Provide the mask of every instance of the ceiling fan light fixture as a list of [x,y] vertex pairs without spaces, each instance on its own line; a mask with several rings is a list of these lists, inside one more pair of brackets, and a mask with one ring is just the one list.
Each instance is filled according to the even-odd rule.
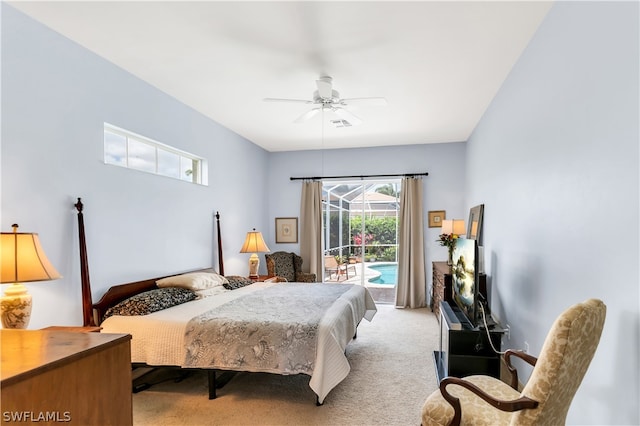
[[348,121],[343,119],[339,119],[337,120],[331,120],[331,123],[337,128],[353,127],[352,126],[352,124]]
[[335,114],[351,123],[352,127],[354,125],[358,125],[362,123],[361,119],[345,109],[340,107],[332,107],[331,109]]
[[319,113],[321,109],[321,107],[315,107],[310,110],[306,112],[293,121],[297,124],[303,123],[310,119]]
[[280,98],[264,98],[264,101],[273,102],[291,102],[317,105],[293,121],[296,123],[302,123],[308,120],[317,114],[321,110],[328,109],[335,113],[343,119],[350,123],[351,126],[361,124],[363,121],[358,117],[354,115],[343,107],[348,107],[352,102],[354,105],[383,106],[387,105],[386,99],[381,97],[376,97],[341,99],[338,91],[333,89],[332,84],[332,78],[328,76],[322,76],[316,81],[317,89],[313,93],[313,100],[286,99]]

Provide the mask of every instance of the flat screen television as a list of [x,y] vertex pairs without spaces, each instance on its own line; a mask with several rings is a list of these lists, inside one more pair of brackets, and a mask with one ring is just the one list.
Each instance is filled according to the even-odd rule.
[[460,238],[456,240],[456,244],[452,256],[452,299],[459,310],[472,327],[476,327],[481,320],[478,303],[481,303],[479,295],[479,282],[478,278],[479,270],[479,265],[478,246],[476,240]]

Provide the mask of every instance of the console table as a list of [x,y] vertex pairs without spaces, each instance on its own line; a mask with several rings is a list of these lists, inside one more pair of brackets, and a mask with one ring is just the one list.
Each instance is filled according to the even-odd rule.
[[39,425],[60,422],[73,425],[132,425],[132,416],[130,334],[105,334],[101,333],[39,330],[15,330],[1,329],[0,336],[2,342],[1,399],[3,422]]
[[[461,313],[457,311],[457,307],[451,307],[448,302],[441,302],[440,311],[440,351],[434,351],[434,360],[438,382],[446,376],[463,377],[474,374],[487,375],[500,378],[501,356],[493,350],[486,330],[482,327],[470,327],[468,323],[460,318]],[[502,335],[506,332],[498,324],[491,320],[492,325],[488,333],[496,350],[501,352],[501,345]]]

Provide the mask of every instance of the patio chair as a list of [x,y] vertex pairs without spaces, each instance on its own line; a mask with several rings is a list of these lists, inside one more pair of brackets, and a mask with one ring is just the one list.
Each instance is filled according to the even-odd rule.
[[324,265],[325,275],[328,271],[329,275],[329,280],[331,280],[331,277],[334,273],[336,276],[336,281],[339,281],[340,275],[344,273],[346,279],[349,279],[349,269],[353,269],[353,276],[357,275],[357,270],[355,264],[339,264],[336,258],[329,255],[324,257]]

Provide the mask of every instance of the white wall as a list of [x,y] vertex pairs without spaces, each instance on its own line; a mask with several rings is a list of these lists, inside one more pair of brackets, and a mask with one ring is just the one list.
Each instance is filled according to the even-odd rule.
[[483,202],[485,206],[485,251],[488,272],[493,288],[493,308],[511,328],[511,339],[506,346],[521,349],[527,341],[533,354],[538,353],[552,321],[568,306],[592,297],[603,299],[607,306],[607,319],[599,347],[589,370],[572,404],[568,418],[568,424],[639,424],[639,274],[638,266],[639,202],[639,87],[638,2],[556,2],[468,142],[467,202],[469,206]]
[[[427,214],[429,210],[445,210],[448,218],[462,218],[467,220],[468,210],[464,205],[465,159],[466,143],[446,143],[358,149],[340,149],[320,151],[304,151],[271,153],[269,163],[269,199],[268,203],[270,220],[276,217],[300,216],[300,204],[301,181],[291,181],[289,177],[328,176],[355,176],[377,174],[395,174],[429,172],[429,176],[423,178],[425,210],[425,239],[427,270],[427,288],[430,297],[431,279],[431,261],[447,260],[446,249],[435,243],[441,228],[428,228]],[[298,250],[299,245],[287,244],[275,244],[274,226],[270,225],[269,232],[264,235],[269,239],[268,245],[273,250]]]
[[[260,176],[266,175],[268,153],[156,89],[20,13],[2,2],[2,64],[1,229],[9,232],[11,223],[18,222],[21,232],[38,232],[46,254],[64,278],[56,281],[26,284],[34,300],[30,328],[82,323],[77,226],[77,215],[73,206],[78,196],[83,198],[90,271],[94,301],[111,285],[142,278],[217,264],[214,259],[213,213],[219,209],[222,216],[226,273],[246,274],[248,255],[238,254],[247,230],[266,226],[265,210],[255,207],[265,204],[266,183]],[[103,164],[103,122],[110,123],[206,158],[209,162],[209,186],[202,186]]]

